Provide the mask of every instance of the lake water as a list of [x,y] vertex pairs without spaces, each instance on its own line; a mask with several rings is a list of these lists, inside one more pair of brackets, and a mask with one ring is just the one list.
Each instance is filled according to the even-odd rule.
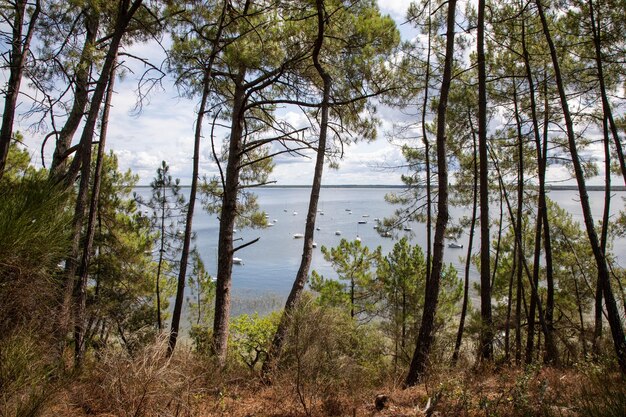
[[[235,245],[259,238],[258,242],[237,252],[235,256],[243,259],[243,265],[233,265],[233,300],[271,298],[280,304],[289,292],[301,260],[303,239],[294,239],[293,235],[304,231],[310,188],[288,188],[272,187],[255,189],[261,209],[268,214],[270,222],[276,221],[274,226],[264,229],[246,229],[238,231],[235,236],[240,239]],[[322,188],[318,209],[323,212],[318,214],[316,225],[320,230],[315,232],[315,241],[318,245],[313,254],[312,268],[327,277],[335,277],[334,269],[324,260],[320,250],[321,246],[335,247],[342,238],[353,239],[359,236],[363,244],[371,247],[382,246],[383,253],[389,252],[397,239],[381,237],[374,228],[375,219],[390,216],[397,207],[384,201],[384,195],[390,192],[401,192],[399,188]],[[193,227],[197,235],[196,243],[208,271],[214,276],[216,269],[218,226],[217,217],[208,214],[197,206]],[[582,224],[582,218],[577,191],[552,190],[549,195],[551,199],[573,214],[574,218]],[[445,261],[453,264],[462,276],[468,239],[467,231],[457,242],[465,246],[461,249],[445,248]],[[425,246],[426,238],[425,225],[421,223],[410,223],[411,232],[399,231],[397,238],[407,235],[413,243]],[[590,201],[596,222],[601,218],[604,195],[604,191],[590,191]],[[624,192],[615,192],[612,204],[614,214],[624,207]],[[453,220],[469,213],[469,208],[451,207],[451,216]],[[626,248],[626,239],[619,239],[614,246],[614,252],[619,258]],[[146,197],[151,190],[142,187],[137,193]],[[479,232],[474,240],[474,253],[479,249]],[[473,268],[470,279],[477,280],[478,272]],[[493,207],[491,217],[498,215],[500,207]],[[335,231],[340,231],[341,235],[337,236]]]

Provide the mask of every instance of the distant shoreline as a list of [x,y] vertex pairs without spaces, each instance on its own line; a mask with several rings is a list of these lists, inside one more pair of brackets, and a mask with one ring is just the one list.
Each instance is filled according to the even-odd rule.
[[[380,185],[372,184],[368,185],[354,184],[347,184],[345,185],[322,185],[322,188],[331,189],[403,189],[407,187],[404,185],[396,185],[390,184]],[[546,185],[547,191],[578,191],[578,187],[575,185]],[[309,185],[282,185],[272,184],[259,187],[260,188],[293,189],[305,189],[312,187]],[[604,191],[606,188],[602,185],[587,185],[587,191]],[[626,192],[626,186],[611,186],[612,191]],[[150,185],[138,185],[133,188],[150,188]],[[181,188],[190,188],[190,185],[181,185]],[[425,189],[425,186],[417,186],[416,188]]]

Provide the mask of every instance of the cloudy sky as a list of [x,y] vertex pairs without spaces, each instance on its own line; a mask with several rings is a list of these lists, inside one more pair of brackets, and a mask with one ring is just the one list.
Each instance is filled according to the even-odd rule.
[[[126,64],[132,71],[116,82],[116,91],[113,102],[107,139],[107,148],[113,150],[119,158],[120,168],[125,169],[129,168],[140,176],[140,184],[149,184],[162,160],[169,162],[172,174],[187,185],[190,181],[196,101],[181,98],[169,79],[164,80],[164,88],[151,94],[140,113],[136,112],[136,77],[145,70],[140,64],[127,60]],[[388,138],[393,123],[408,117],[397,111],[383,108],[380,112],[381,127],[378,140],[374,143],[353,145],[346,149],[338,170],[325,169],[324,184],[400,184],[401,171],[381,168],[401,165],[403,161],[399,148],[390,144]],[[283,157],[277,160],[271,179],[280,185],[310,184],[314,163],[313,159]],[[414,30],[403,22],[410,0],[378,0],[383,13],[391,15],[398,24],[404,40],[414,35]],[[18,128],[24,132],[34,161],[41,163],[40,150],[41,137],[46,133],[27,131],[29,120],[21,120]],[[129,52],[158,62],[163,55],[159,48],[151,44],[133,45]],[[215,167],[205,140],[200,159],[201,174],[211,175],[215,173]],[[295,123],[303,123],[302,116],[288,109],[282,109],[283,117]],[[554,179],[568,177],[563,167],[555,167],[550,174]],[[54,145],[50,140],[44,151],[46,161],[49,165]]]

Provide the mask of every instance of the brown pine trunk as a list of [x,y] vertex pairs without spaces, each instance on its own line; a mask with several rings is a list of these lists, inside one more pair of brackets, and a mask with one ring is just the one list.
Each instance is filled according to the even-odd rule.
[[82,230],[88,201],[88,197],[92,143],[101,105],[109,82],[109,76],[114,65],[122,38],[125,33],[130,20],[141,4],[143,0],[135,0],[128,8],[128,1],[124,1],[119,6],[119,14],[115,26],[114,34],[111,39],[102,69],[93,94],[87,119],[85,123],[77,151],[64,182],[67,187],[72,187],[80,171],[81,175],[72,227],[73,233],[71,253],[66,262],[65,273],[65,281],[63,285],[61,306],[58,317],[59,323],[58,329],[60,338],[64,338],[71,327],[71,296],[75,285]]
[[[464,288],[461,314],[451,363],[453,367],[457,364],[461,346],[469,299],[469,274],[471,266],[471,260],[473,243],[475,228],[477,210],[478,188],[478,170],[477,155],[476,136],[472,127],[473,147],[473,185],[472,194],[473,198],[471,223],[469,231],[469,236],[468,245],[465,263],[464,276]],[[471,117],[470,122],[471,125]]]
[[85,346],[84,347],[86,305],[87,297],[87,285],[89,274],[89,268],[95,233],[96,219],[99,201],[101,180],[102,166],[105,153],[106,140],[110,107],[113,93],[116,68],[114,64],[111,68],[102,118],[100,132],[100,136],[92,187],[86,234],[83,245],[83,250],[79,272],[79,279],[77,287],[75,289],[78,299],[74,334],[75,352],[75,360],[77,365],[80,365],[83,357]]
[[219,364],[223,366],[226,362],[231,296],[232,260],[234,251],[233,242],[233,232],[237,215],[237,199],[239,188],[239,178],[242,146],[245,99],[245,88],[243,84],[246,70],[242,68],[236,78],[234,95],[228,160],[225,174],[220,221],[218,248],[218,259],[213,336],[213,350]]
[[537,7],[545,37],[549,47],[557,86],[559,93],[563,115],[565,119],[566,128],[569,148],[577,182],[585,225],[598,270],[598,280],[601,284],[607,310],[607,314],[617,357],[622,374],[626,374],[626,339],[612,289],[606,260],[599,241],[591,212],[583,168],[578,153],[576,139],[564,84],[556,51],[546,19],[541,0],[536,0]]
[[433,332],[438,300],[439,287],[443,264],[444,242],[446,228],[449,216],[448,209],[448,177],[446,147],[446,113],[448,97],[452,78],[452,68],[454,47],[456,0],[448,0],[448,6],[447,19],[446,50],[443,75],[437,114],[437,150],[438,182],[438,214],[436,222],[433,250],[433,262],[430,281],[426,285],[422,319],[414,353],[405,382],[405,386],[412,386],[418,383],[424,375],[427,368],[428,359],[434,336]]
[[484,43],[484,30],[485,0],[478,0],[477,52],[478,76],[478,127],[479,141],[478,145],[479,153],[480,220],[481,230],[480,283],[481,311],[480,350],[480,359],[485,360],[491,360],[493,356],[493,327],[491,297],[490,250],[489,200],[487,140],[487,110],[486,87],[486,73]]
[[94,46],[96,39],[99,26],[99,19],[92,10],[87,10],[85,13],[85,23],[86,33],[80,59],[75,74],[73,103],[67,119],[57,138],[49,173],[51,178],[61,179],[65,171],[67,158],[69,157],[68,152],[75,133],[81,122],[88,102],[89,86],[89,78],[92,65],[91,50]]
[[[603,112],[605,119],[605,123],[608,121],[619,163],[621,172],[623,177],[624,183],[626,186],[626,164],[617,127],[614,120],[613,115],[606,88],[604,76],[602,51],[601,46],[601,37],[600,28],[596,23],[596,17],[593,5],[593,0],[588,0],[590,22],[591,26],[594,45],[595,57],[597,73],[602,101]],[[608,135],[606,125],[604,128]]]
[[15,13],[12,24],[11,51],[9,55],[9,78],[5,88],[6,92],[2,118],[2,124],[0,128],[0,180],[3,176],[13,133],[13,128],[18,97],[24,70],[30,49],[30,45],[34,31],[34,27],[40,11],[40,1],[36,0],[34,8],[24,37],[23,33],[26,14],[27,0],[17,0],[13,9]]
[[171,356],[175,348],[177,341],[184,297],[184,292],[186,280],[186,274],[191,246],[192,229],[194,212],[197,193],[199,172],[200,144],[202,136],[202,127],[210,90],[211,73],[214,61],[218,52],[218,46],[221,40],[225,19],[228,2],[226,0],[223,4],[220,16],[216,35],[213,40],[212,51],[204,71],[202,82],[202,93],[199,110],[196,119],[194,137],[194,145],[192,169],[192,178],[189,201],[186,212],[185,229],[181,254],[177,284],[177,289],[172,317],[171,327],[168,342],[167,357]]

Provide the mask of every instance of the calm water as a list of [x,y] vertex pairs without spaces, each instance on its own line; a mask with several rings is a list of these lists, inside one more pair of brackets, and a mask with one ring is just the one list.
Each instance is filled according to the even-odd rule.
[[[276,221],[273,227],[259,230],[247,229],[238,231],[235,236],[240,239],[235,245],[260,237],[258,242],[237,252],[235,256],[243,259],[243,265],[233,265],[233,293],[236,298],[252,298],[270,294],[279,298],[285,297],[289,292],[301,259],[303,240],[292,238],[295,233],[304,233],[309,194],[309,188],[261,188],[256,191],[261,209],[268,214],[270,222]],[[321,229],[315,232],[315,241],[319,245],[314,251],[312,268],[327,277],[336,276],[320,252],[321,245],[336,246],[342,238],[353,239],[359,236],[363,244],[371,247],[382,246],[383,253],[389,252],[396,240],[379,236],[374,227],[376,218],[390,216],[397,207],[385,202],[384,195],[390,192],[399,192],[401,189],[369,188],[324,188],[321,192],[319,208],[324,214],[318,214],[316,226]],[[194,220],[194,229],[197,235],[196,243],[209,272],[214,276],[216,269],[218,225],[217,218],[197,208]],[[575,219],[582,223],[578,194],[574,191],[550,191],[550,197],[574,215]],[[463,249],[445,248],[445,261],[453,264],[462,275],[469,234],[465,233],[457,242],[465,245]],[[414,244],[426,245],[425,225],[420,223],[407,224],[413,231],[398,233],[398,238],[404,235],[408,236]],[[603,191],[591,191],[590,195],[594,219],[599,220],[603,204]],[[612,201],[613,213],[624,207],[623,198],[626,194],[618,191]],[[626,239],[615,241],[614,251],[623,261],[626,248]],[[454,220],[469,213],[468,209],[451,207],[451,215]],[[149,189],[141,188],[137,193],[145,196],[149,194]],[[474,242],[474,252],[479,246],[478,235]],[[497,216],[499,208],[494,207],[491,216]],[[477,271],[473,269],[471,279],[477,279]],[[341,236],[336,236],[335,231],[341,231]],[[360,220],[368,223],[359,224]]]

